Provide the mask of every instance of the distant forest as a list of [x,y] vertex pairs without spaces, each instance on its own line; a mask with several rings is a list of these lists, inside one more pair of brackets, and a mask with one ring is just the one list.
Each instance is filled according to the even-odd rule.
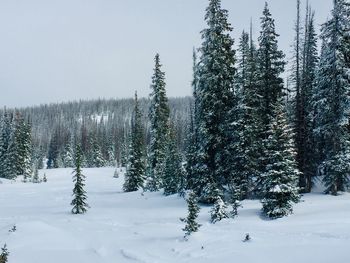
[[[134,105],[134,101],[131,97],[130,99],[107,99],[83,100],[72,102],[51,104],[15,109],[0,109],[0,115],[3,116],[5,111],[14,118],[16,111],[31,126],[32,142],[32,160],[37,160],[39,168],[44,168],[48,164],[51,168],[66,167],[72,167],[74,146],[78,141],[82,146],[85,161],[83,166],[90,167],[96,167],[108,165],[126,165],[127,154],[130,137],[131,121]],[[177,142],[180,150],[184,153],[190,114],[191,97],[185,97],[181,98],[169,98],[169,106],[171,110],[171,115],[170,117],[176,131]],[[149,125],[148,116],[150,104],[149,99],[141,98],[139,102],[142,113],[143,124],[147,134],[149,134]],[[97,161],[92,161],[92,155],[101,155]],[[149,136],[147,135],[145,144],[149,140]]]

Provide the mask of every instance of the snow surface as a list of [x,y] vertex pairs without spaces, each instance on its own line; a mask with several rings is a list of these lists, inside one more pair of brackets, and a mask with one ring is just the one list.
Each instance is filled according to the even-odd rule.
[[[302,202],[296,205],[294,214],[286,218],[275,220],[267,220],[260,216],[261,204],[257,201],[245,201],[236,220],[226,219],[215,224],[210,223],[210,206],[202,207],[199,220],[202,225],[199,232],[192,235],[187,242],[183,240],[183,223],[178,219],[187,215],[186,201],[177,196],[164,197],[161,193],[122,193],[123,176],[113,178],[114,168],[83,169],[87,179],[88,202],[91,207],[85,215],[74,215],[69,212],[73,185],[71,179],[71,169],[40,170],[40,177],[45,172],[48,179],[48,183],[34,184],[2,180],[0,187],[0,247],[6,242],[10,252],[9,263],[60,263],[64,262],[105,263],[141,262],[146,263],[196,262],[200,263],[213,262],[250,262],[313,263],[350,262],[348,251],[350,244],[350,194],[344,194],[336,197],[315,193],[305,195]],[[246,233],[250,233],[251,241],[242,242]],[[9,232],[13,225],[17,226],[17,231]]]

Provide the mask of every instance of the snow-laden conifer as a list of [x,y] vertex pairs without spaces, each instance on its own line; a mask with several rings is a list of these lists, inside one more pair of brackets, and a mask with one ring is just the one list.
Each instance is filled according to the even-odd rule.
[[85,177],[82,173],[81,164],[81,155],[82,157],[80,145],[76,145],[75,158],[75,168],[73,172],[74,173],[73,178],[74,185],[73,194],[73,199],[71,203],[73,207],[71,211],[74,214],[82,214],[86,212],[89,207],[87,203],[87,197],[86,192],[84,188],[85,184]]
[[125,181],[122,189],[126,192],[136,191],[143,187],[145,176],[145,147],[144,130],[142,122],[142,114],[139,107],[139,101],[138,103],[137,93],[135,93],[135,103],[132,121],[131,130],[131,142],[129,152],[129,158],[126,172],[125,177]]
[[214,223],[215,223],[222,220],[222,219],[229,218],[230,216],[228,211],[227,210],[227,206],[220,196],[218,196],[211,211],[210,210],[211,216],[211,222]]
[[194,232],[198,231],[201,225],[196,221],[199,213],[200,212],[200,208],[198,204],[198,200],[197,196],[195,192],[191,191],[187,199],[188,209],[188,215],[186,218],[182,218],[180,219],[181,221],[186,223],[185,228],[184,226],[183,230],[185,233],[185,238],[186,238]]
[[219,187],[222,192],[224,189],[224,185],[228,183],[227,177],[229,168],[225,163],[229,153],[226,148],[228,140],[225,130],[226,123],[233,121],[228,118],[227,113],[233,106],[235,65],[235,52],[233,48],[234,41],[230,35],[232,28],[228,20],[228,11],[222,8],[220,0],[210,0],[209,5],[206,9],[205,20],[208,26],[202,32],[202,37],[203,41],[201,46],[197,72],[198,81],[196,90],[197,106],[196,118],[198,123],[198,133],[197,166],[198,179],[195,184],[195,189],[199,196],[201,202],[214,203],[216,197],[212,191]]
[[150,123],[150,141],[148,149],[148,156],[146,174],[147,177],[146,190],[153,191],[157,191],[162,187],[165,164],[167,140],[169,121],[169,112],[168,99],[166,95],[165,82],[165,73],[162,71],[159,54],[156,54],[155,59],[155,64],[154,73],[152,77],[152,82],[151,86],[152,92],[150,95],[150,100],[151,102],[149,115]]
[[288,125],[285,112],[281,102],[276,107],[273,113],[275,117],[271,121],[265,142],[266,152],[266,162],[265,172],[263,176],[262,196],[263,212],[266,216],[273,219],[285,216],[292,213],[293,209],[293,204],[299,201],[298,186],[299,171],[297,167],[296,158],[296,154],[293,137],[293,129]]

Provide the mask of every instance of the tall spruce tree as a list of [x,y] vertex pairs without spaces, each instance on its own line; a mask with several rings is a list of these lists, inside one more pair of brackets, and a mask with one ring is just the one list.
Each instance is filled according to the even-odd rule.
[[265,5],[261,19],[261,30],[259,38],[259,48],[257,52],[258,70],[258,77],[259,95],[261,96],[260,107],[260,112],[263,128],[266,131],[269,127],[270,121],[273,116],[273,110],[276,103],[282,94],[283,82],[281,75],[284,71],[285,62],[284,61],[284,55],[282,51],[278,49],[278,35],[275,30],[275,22],[270,13],[267,2]]
[[156,54],[155,59],[155,64],[154,73],[152,77],[152,82],[151,86],[152,92],[150,96],[151,103],[149,116],[150,122],[150,143],[148,149],[148,157],[146,173],[147,179],[146,190],[153,191],[157,191],[163,186],[162,182],[163,178],[166,154],[166,150],[170,110],[169,111],[168,101],[165,88],[165,73],[161,70],[161,66],[159,54]]
[[317,100],[315,101],[316,109],[316,121],[315,134],[320,142],[319,144],[321,156],[321,162],[319,166],[319,170],[320,174],[324,175],[323,180],[326,187],[325,193],[336,195],[340,191],[345,191],[349,186],[350,160],[349,129],[350,107],[350,67],[349,60],[350,46],[349,42],[350,20],[350,11],[348,1],[342,0],[334,0],[334,6],[331,19],[322,26],[322,39],[323,43],[319,69],[317,75],[317,86],[315,91]]
[[299,171],[297,167],[295,147],[294,144],[294,136],[292,128],[288,125],[285,111],[284,111],[281,99],[276,106],[272,116],[274,116],[270,124],[265,144],[266,146],[266,169],[263,175],[262,200],[263,208],[262,210],[265,215],[272,219],[282,217],[291,213],[292,213],[293,203],[299,202],[299,194],[298,181]]
[[[306,140],[305,133],[306,118],[307,114],[305,107],[305,103],[304,90],[301,83],[302,65],[302,48],[301,29],[300,0],[296,0],[297,6],[297,12],[295,26],[295,38],[293,48],[294,46],[294,56],[292,66],[292,72],[293,70],[292,78],[294,85],[295,98],[294,107],[294,123],[296,139],[297,160],[299,169],[303,172],[304,170],[304,160]],[[302,172],[299,181],[299,185],[302,191],[305,191],[306,185],[306,178]]]
[[82,160],[82,156],[80,144],[76,146],[75,157],[75,168],[73,172],[74,173],[73,178],[73,182],[75,183],[73,191],[73,195],[74,197],[71,203],[73,207],[71,211],[74,214],[82,214],[86,212],[89,207],[87,203],[87,197],[86,192],[84,188],[85,184],[85,177],[82,173],[81,164]]
[[233,121],[228,119],[227,113],[233,106],[235,68],[235,52],[233,48],[234,41],[230,35],[232,28],[228,21],[228,14],[227,10],[221,8],[221,0],[210,0],[209,5],[206,9],[205,20],[208,27],[202,31],[202,37],[203,41],[200,50],[201,55],[198,66],[198,80],[196,93],[198,104],[198,108],[196,114],[196,118],[198,122],[198,141],[199,145],[197,151],[197,170],[199,179],[195,184],[195,189],[198,194],[201,201],[211,203],[215,202],[217,196],[213,192],[215,189],[224,190],[224,185],[229,182],[228,173],[229,167],[226,166],[226,159],[229,154],[226,148],[228,140],[225,130],[228,122]]
[[317,147],[313,133],[314,125],[313,93],[315,86],[315,81],[318,58],[317,37],[315,32],[314,19],[314,13],[308,5],[306,12],[304,41],[303,44],[302,66],[301,81],[301,93],[303,109],[302,113],[304,116],[301,123],[302,127],[301,128],[304,134],[303,139],[303,143],[299,143],[299,147],[303,147],[303,158],[298,158],[298,166],[302,174],[302,180],[299,181],[299,186],[302,187],[304,192],[310,192],[312,187],[312,178],[316,175],[317,165]]
[[138,101],[137,94],[135,91],[135,102],[134,109],[131,126],[131,141],[129,153],[129,158],[126,172],[125,177],[125,181],[122,189],[126,192],[136,191],[143,187],[145,176],[145,145],[144,130],[142,122],[142,114],[139,107],[139,103]]
[[[259,99],[258,114],[255,125],[259,136],[256,137],[257,151],[259,162],[258,170],[260,175],[265,172],[266,160],[264,144],[268,131],[270,127],[270,123],[274,118],[273,112],[278,100],[282,95],[283,85],[283,80],[281,76],[284,70],[285,65],[283,52],[278,49],[278,43],[277,39],[278,35],[275,30],[275,23],[268,8],[268,4],[266,2],[261,19],[261,30],[259,38],[259,47],[257,51],[257,82]],[[256,187],[256,191],[259,196],[261,189],[263,178],[259,176]]]
[[198,102],[197,95],[197,91],[198,77],[197,70],[198,66],[197,61],[197,54],[194,48],[193,50],[193,68],[192,66],[193,74],[192,86],[193,98],[193,102],[190,106],[190,120],[188,130],[188,136],[186,142],[187,142],[186,153],[186,162],[185,166],[186,174],[186,189],[194,189],[194,188],[199,176],[196,169],[197,167],[197,155],[196,155],[198,148],[197,112],[198,107],[197,106]]
[[[238,49],[238,61],[239,59],[237,82],[237,89],[234,106],[229,112],[229,120],[235,120],[228,123],[226,130],[227,137],[230,139],[227,149],[229,150],[230,154],[226,160],[226,164],[229,168],[230,177],[230,200],[234,203],[242,199],[252,196],[253,186],[253,182],[257,176],[258,158],[257,160],[259,150],[255,140],[258,138],[258,130],[256,129],[258,121],[257,116],[258,103],[256,79],[256,54],[255,47],[252,41],[247,33],[243,32]],[[240,199],[236,200],[237,196]]]

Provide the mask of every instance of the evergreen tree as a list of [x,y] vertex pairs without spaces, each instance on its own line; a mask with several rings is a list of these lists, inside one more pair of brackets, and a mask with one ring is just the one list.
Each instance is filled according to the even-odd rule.
[[296,161],[296,155],[293,138],[294,135],[287,122],[286,116],[281,101],[278,106],[275,108],[274,117],[269,127],[270,127],[267,133],[268,136],[265,143],[266,147],[266,170],[263,176],[263,196],[262,200],[263,208],[263,213],[270,218],[278,218],[292,213],[293,203],[298,202],[299,198],[298,189],[298,180],[299,172]]
[[124,131],[123,136],[123,141],[121,145],[121,154],[120,163],[121,167],[126,167],[128,162],[128,145],[131,145],[127,142],[129,141],[129,137]]
[[13,125],[11,125],[11,132],[10,139],[8,143],[8,147],[6,152],[5,153],[4,160],[2,164],[3,168],[3,174],[4,178],[11,179],[12,179],[16,178],[17,174],[17,168],[16,164],[17,164],[16,160],[17,156],[16,140],[15,131]]
[[249,41],[249,35],[247,32],[243,31],[241,37],[239,41],[238,52],[238,61],[237,74],[236,81],[238,85],[238,89],[241,93],[249,84],[249,77],[248,79],[249,71],[248,73],[249,62],[251,54],[251,49]]
[[162,187],[165,161],[168,130],[169,114],[170,114],[165,87],[165,74],[161,69],[159,54],[156,54],[155,59],[155,67],[151,86],[152,92],[150,96],[151,103],[149,116],[150,120],[150,144],[148,150],[148,158],[146,174],[147,176],[147,180],[146,189],[150,191],[157,191]]
[[198,135],[198,123],[197,119],[198,115],[198,98],[197,94],[198,74],[198,68],[196,51],[193,49],[193,78],[192,82],[193,94],[193,104],[190,105],[190,119],[188,135],[187,139],[186,156],[186,162],[185,166],[186,174],[186,189],[194,189],[196,184],[199,180],[200,174],[197,169],[198,168],[197,153],[199,148]]
[[305,27],[305,33],[303,47],[301,82],[301,99],[302,97],[301,105],[303,105],[302,112],[303,118],[301,123],[301,131],[304,133],[303,140],[299,145],[299,149],[302,147],[303,157],[298,159],[298,166],[302,174],[299,181],[299,186],[303,188],[305,192],[310,192],[312,187],[312,178],[316,175],[317,165],[317,147],[313,133],[314,125],[313,93],[315,86],[315,80],[318,58],[317,38],[314,25],[314,14],[308,5],[306,12]]
[[169,131],[166,155],[164,173],[163,183],[164,189],[164,195],[170,195],[183,192],[185,187],[184,176],[185,178],[182,163],[182,159],[177,146],[175,132],[173,126],[171,126]]
[[142,121],[142,115],[140,111],[139,104],[136,91],[135,94],[135,103],[133,116],[132,120],[131,131],[131,143],[129,153],[129,158],[126,172],[125,177],[125,181],[122,189],[126,192],[136,191],[143,187],[145,168],[145,155],[144,157],[145,146],[144,131]]
[[[275,30],[275,22],[271,15],[267,2],[265,5],[261,19],[261,30],[259,38],[259,48],[257,51],[257,84],[258,88],[259,104],[257,112],[257,122],[255,123],[257,134],[256,140],[257,150],[257,158],[259,161],[259,165],[257,168],[259,175],[265,172],[266,162],[266,152],[264,142],[267,137],[267,132],[270,127],[270,121],[274,119],[273,110],[276,106],[278,99],[282,96],[283,80],[280,75],[283,73],[285,64],[283,52],[278,49],[278,43],[277,39],[278,35]],[[260,195],[263,182],[263,178],[260,176],[257,178],[256,189],[257,194]]]
[[51,138],[48,150],[47,164],[47,168],[49,169],[54,168],[58,168],[59,166],[58,162],[59,154],[59,130],[60,129],[56,128],[51,136]]
[[11,117],[6,108],[1,119],[1,123],[0,128],[1,128],[0,135],[0,177],[6,178],[7,177],[5,164],[7,163],[6,159],[7,157],[7,153],[11,137],[12,130],[11,125]]
[[335,195],[340,191],[345,191],[349,185],[349,180],[348,176],[350,172],[349,145],[350,140],[349,135],[350,102],[349,98],[350,90],[350,68],[349,59],[350,46],[348,42],[350,29],[350,21],[349,16],[350,10],[348,2],[343,0],[334,0],[334,6],[331,19],[323,25],[321,38],[323,42],[319,68],[317,75],[317,84],[315,92],[315,105],[316,111],[315,122],[315,135],[318,141],[320,157],[319,172],[324,175],[323,180],[326,187],[326,192]]
[[7,248],[6,243],[1,249],[0,259],[0,263],[7,263],[8,261],[9,252]]
[[75,153],[75,167],[74,172],[73,181],[75,184],[73,191],[73,195],[74,197],[71,203],[72,207],[73,205],[72,212],[74,214],[82,214],[86,212],[89,207],[86,201],[87,199],[86,191],[84,190],[85,182],[85,177],[82,173],[81,164],[82,159],[81,158],[82,154],[81,153],[81,149],[79,145],[77,145]]
[[280,75],[280,74],[284,72],[284,65],[285,65],[283,52],[278,49],[278,43],[277,39],[278,35],[275,30],[275,22],[270,13],[267,2],[265,5],[261,19],[261,30],[259,38],[259,47],[257,54],[258,67],[257,72],[260,100],[260,108],[259,112],[263,127],[263,131],[267,131],[269,128],[270,121],[273,117],[273,110],[276,103],[282,94],[283,80]]
[[183,230],[185,233],[185,238],[186,238],[194,232],[197,232],[200,226],[201,226],[196,220],[198,216],[200,209],[199,205],[198,204],[198,199],[195,193],[196,192],[191,191],[187,200],[188,208],[188,214],[187,218],[181,218],[181,221],[186,223],[185,227]]
[[234,66],[235,62],[235,52],[233,49],[233,40],[230,35],[232,28],[228,21],[228,14],[227,10],[221,8],[221,0],[210,0],[206,12],[205,19],[208,27],[202,31],[202,36],[203,42],[200,50],[201,54],[198,66],[198,81],[196,93],[198,101],[196,116],[198,124],[198,148],[196,154],[198,179],[195,185],[195,190],[199,195],[201,202],[214,203],[216,196],[212,191],[218,188],[223,191],[224,185],[228,183],[227,177],[229,168],[224,164],[229,154],[226,148],[228,140],[225,130],[226,123],[233,121],[228,119],[227,113],[233,106],[233,99],[234,77],[236,70]]
[[222,220],[222,219],[229,218],[229,214],[227,211],[227,206],[220,196],[218,196],[211,211],[211,222],[214,223],[215,223]]
[[229,189],[234,189],[234,191],[229,191],[229,198],[233,204],[237,204],[240,200],[253,196],[254,182],[258,174],[259,155],[262,151],[261,147],[258,127],[260,122],[258,112],[259,99],[257,87],[256,56],[256,50],[253,42],[247,33],[243,32],[239,45],[238,52],[238,58],[239,64],[237,69],[238,73],[236,79],[236,90],[233,108],[229,110],[227,119],[231,121],[226,123],[225,132],[228,139],[226,149],[229,154],[225,159],[225,164],[229,180]]

